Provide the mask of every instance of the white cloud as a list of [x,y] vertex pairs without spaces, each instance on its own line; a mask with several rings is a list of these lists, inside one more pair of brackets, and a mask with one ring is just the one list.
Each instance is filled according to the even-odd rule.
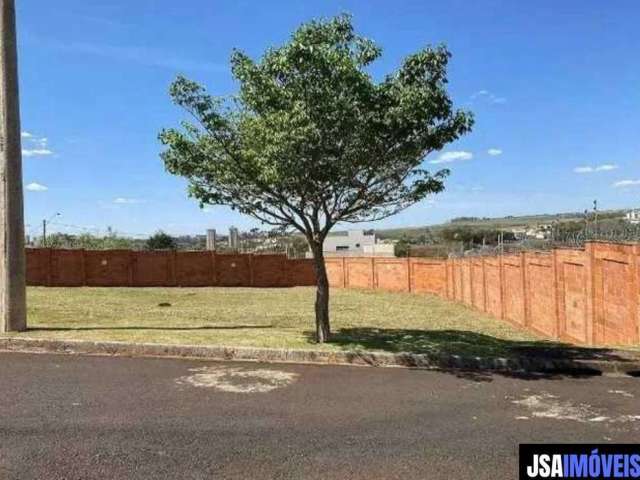
[[441,154],[438,158],[430,161],[429,163],[434,164],[449,163],[457,161],[468,160],[473,159],[473,153],[466,151],[451,151],[449,152],[445,152]]
[[618,168],[618,166],[614,164],[603,164],[594,167],[590,166],[582,166],[576,167],[572,170],[576,173],[582,174],[583,173],[588,173],[604,171],[610,171],[614,170]]
[[487,90],[482,89],[478,91],[471,95],[470,99],[472,102],[476,100],[480,100],[485,101],[492,104],[502,104],[506,103],[507,99],[505,97],[501,97],[494,94]]
[[48,139],[45,137],[39,137],[27,131],[22,131],[21,136],[25,141],[26,145],[22,150],[22,154],[24,157],[41,156],[47,156],[55,154],[48,146]]
[[640,180],[620,180],[622,181],[615,182],[612,187],[619,188],[628,187],[632,186],[636,186],[640,185]]
[[498,156],[502,154],[504,152],[500,149],[496,148],[491,148],[487,150],[487,153],[492,156]]
[[48,190],[48,187],[42,184],[40,184],[36,182],[32,182],[28,184],[27,184],[25,188],[29,191],[38,192],[43,192]]
[[118,197],[113,200],[113,203],[122,205],[127,204],[135,204],[142,203],[142,200],[134,198],[120,197]]
[[614,164],[602,164],[604,165],[597,166],[595,170],[596,171],[609,171],[614,170],[618,168],[618,166]]
[[26,157],[37,156],[45,156],[52,155],[53,153],[50,149],[46,148],[36,148],[32,149],[22,149],[22,155]]

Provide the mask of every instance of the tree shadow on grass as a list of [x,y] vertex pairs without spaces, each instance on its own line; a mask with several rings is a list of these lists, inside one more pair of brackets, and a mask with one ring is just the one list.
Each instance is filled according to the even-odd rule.
[[180,331],[203,330],[230,330],[253,329],[268,329],[274,327],[271,325],[229,325],[227,326],[207,326],[185,327],[169,327],[159,326],[155,327],[145,326],[123,326],[103,327],[93,326],[71,327],[41,327],[29,328],[26,330],[32,332],[43,331],[59,332],[68,331],[94,331],[117,330],[143,330],[166,331]]
[[[503,339],[472,331],[451,330],[386,329],[361,327],[340,329],[333,334],[330,343],[350,351],[379,351],[397,354],[404,353],[421,354],[428,358],[431,365],[462,377],[488,381],[493,374],[528,379],[574,377],[585,377],[601,375],[603,371],[594,367],[592,362],[603,362],[612,361],[629,362],[630,358],[621,355],[612,349],[581,347],[569,344],[549,341],[523,341]],[[476,361],[474,368],[465,368],[466,362],[458,360],[455,356]],[[505,369],[490,363],[492,359],[506,359]],[[407,366],[420,366],[411,364],[411,356],[406,356]],[[313,338],[313,332],[308,332],[309,338]],[[527,365],[523,370],[517,365]]]

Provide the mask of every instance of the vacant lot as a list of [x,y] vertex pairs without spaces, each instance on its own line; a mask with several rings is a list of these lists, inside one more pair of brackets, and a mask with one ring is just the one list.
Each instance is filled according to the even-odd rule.
[[[275,348],[309,348],[313,346],[313,317],[314,288],[304,287],[284,289],[218,288],[54,288],[30,287],[28,291],[29,331],[17,335],[29,337],[169,343],[270,347]],[[334,349],[428,352],[440,351],[464,354],[485,355],[506,354],[522,347],[545,345],[530,334],[467,308],[431,296],[373,291],[333,289],[331,298],[332,326],[335,333],[333,341],[321,348]]]

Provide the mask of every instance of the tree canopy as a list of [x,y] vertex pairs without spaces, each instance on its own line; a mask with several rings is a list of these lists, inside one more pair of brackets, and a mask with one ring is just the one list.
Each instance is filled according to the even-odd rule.
[[177,249],[177,244],[175,238],[162,231],[159,231],[154,234],[148,238],[145,245],[148,250],[173,250]]
[[169,88],[174,102],[190,113],[191,121],[182,123],[182,128],[162,130],[159,138],[166,147],[162,157],[167,170],[188,180],[190,194],[202,204],[226,205],[270,225],[296,229],[304,234],[316,259],[319,286],[326,281],[321,246],[329,230],[338,222],[352,223],[378,220],[397,213],[432,194],[443,191],[448,170],[429,171],[423,167],[426,155],[439,150],[471,129],[473,122],[471,113],[455,109],[446,89],[449,52],[444,46],[427,47],[405,58],[398,70],[378,81],[370,73],[371,64],[382,55],[382,49],[372,41],[356,34],[350,16],[342,15],[335,18],[308,22],[297,29],[286,45],[268,49],[258,61],[236,49],[231,56],[231,70],[239,85],[239,93],[230,97],[212,97],[196,82],[180,76]]

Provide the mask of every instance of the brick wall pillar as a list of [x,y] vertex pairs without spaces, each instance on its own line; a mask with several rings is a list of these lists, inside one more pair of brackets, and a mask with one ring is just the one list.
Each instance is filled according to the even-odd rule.
[[217,286],[218,284],[218,280],[217,261],[216,252],[211,250],[210,254],[211,268],[212,274],[211,278],[212,286]]
[[168,272],[167,278],[168,278],[170,286],[177,286],[177,252],[174,250],[167,252],[168,260],[167,264]]
[[133,287],[134,283],[134,272],[135,266],[137,262],[137,256],[135,251],[130,250],[128,253],[128,285]]
[[87,279],[86,262],[86,253],[85,249],[81,249],[79,250],[81,262],[81,285],[86,287],[87,283]]
[[343,284],[343,288],[347,288],[349,285],[348,276],[348,272],[346,264],[346,258],[342,256],[341,260],[342,276]]
[[629,300],[632,304],[632,320],[634,323],[634,328],[636,333],[635,340],[636,344],[640,339],[640,244],[634,244],[631,248],[631,260],[633,280],[632,281],[632,292],[634,292],[633,296]]
[[486,273],[486,269],[485,258],[484,255],[481,259],[482,282],[482,297],[483,301],[482,306],[482,310],[483,312],[487,312],[487,290]]
[[529,327],[531,323],[530,312],[530,307],[528,299],[528,287],[527,264],[527,253],[522,251],[520,255],[521,271],[522,281],[523,303],[523,322],[524,326]]
[[555,333],[554,338],[559,339],[561,335],[562,329],[561,323],[560,304],[560,290],[558,257],[557,249],[553,248],[551,255],[551,257],[553,276],[553,291],[555,319],[554,331]]
[[586,293],[587,291],[586,300],[587,334],[587,344],[593,345],[597,340],[598,337],[602,337],[604,333],[603,329],[604,325],[600,325],[597,319],[595,308],[595,259],[594,250],[595,244],[592,242],[586,242],[585,247],[586,257],[585,261]]
[[505,320],[505,291],[504,268],[504,259],[503,255],[499,255],[499,279],[500,285],[499,284],[500,303],[500,319]]
[[52,259],[53,251],[51,248],[47,248],[46,262],[47,260],[46,285],[48,286],[52,286],[53,280],[53,275],[52,271],[53,263]]
[[410,257],[407,257],[406,261],[407,269],[407,291],[410,292],[412,291],[412,282],[411,261]]

